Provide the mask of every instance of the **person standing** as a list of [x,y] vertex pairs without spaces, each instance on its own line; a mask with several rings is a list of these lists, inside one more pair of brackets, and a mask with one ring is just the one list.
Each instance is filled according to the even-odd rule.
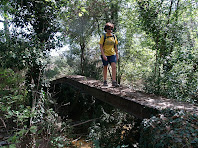
[[103,64],[103,74],[104,86],[108,86],[107,81],[107,72],[108,64],[110,64],[112,69],[112,86],[118,87],[119,86],[116,81],[116,63],[119,59],[118,50],[117,48],[118,42],[116,37],[112,32],[114,28],[114,25],[112,23],[109,22],[105,25],[104,29],[106,33],[104,33],[100,39],[99,45],[100,43],[101,56]]

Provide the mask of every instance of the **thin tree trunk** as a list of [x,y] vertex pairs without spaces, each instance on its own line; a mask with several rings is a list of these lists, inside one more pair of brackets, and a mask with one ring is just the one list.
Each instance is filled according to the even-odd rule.
[[[122,83],[121,82],[121,74],[120,67],[121,69],[120,62],[121,62],[120,59],[119,57],[118,64],[118,69],[117,76],[118,74],[117,79],[118,84]],[[120,58],[120,53],[119,56]]]
[[84,60],[85,62],[84,53],[85,47],[85,45],[84,41],[81,45],[80,43],[81,51],[81,65],[80,63],[81,67],[81,75],[84,75]]

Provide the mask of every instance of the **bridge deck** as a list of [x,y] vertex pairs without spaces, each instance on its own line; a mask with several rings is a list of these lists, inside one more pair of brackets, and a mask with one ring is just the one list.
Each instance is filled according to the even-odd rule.
[[136,117],[141,119],[148,118],[152,115],[156,114],[159,110],[166,109],[180,109],[185,110],[192,113],[198,114],[198,106],[184,102],[179,102],[175,100],[169,99],[151,94],[147,94],[142,92],[133,90],[132,88],[124,87],[120,87],[116,88],[109,86],[104,86],[101,82],[97,80],[89,79],[83,76],[76,75],[74,76],[68,76],[56,79],[57,80],[51,81],[51,85],[53,85],[61,83],[65,83],[93,96],[98,99],[109,104],[121,109],[135,116]]

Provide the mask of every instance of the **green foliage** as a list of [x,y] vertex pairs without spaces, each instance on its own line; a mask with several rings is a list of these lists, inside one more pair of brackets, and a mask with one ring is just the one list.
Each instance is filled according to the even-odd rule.
[[[84,74],[85,76],[97,79],[101,79],[102,77],[102,65],[100,55],[100,51],[98,47],[98,42],[94,39],[96,38],[92,36],[91,39],[94,42],[88,42],[86,46],[86,51],[84,54]],[[72,49],[68,51],[65,51],[63,54],[65,58],[57,57],[60,61],[60,63],[66,61],[68,68],[69,66],[68,70],[71,71],[70,74],[81,74],[82,70],[80,65],[81,53],[79,52],[79,48],[72,46],[71,47]],[[64,69],[66,69],[65,67]]]
[[[197,102],[197,89],[196,85],[197,81],[197,62],[196,42],[197,44],[196,36],[194,33],[197,28],[195,27],[197,22],[191,12],[196,12],[192,3],[183,1],[137,1],[138,5],[139,19],[143,30],[147,33],[148,37],[152,39],[154,43],[151,48],[156,51],[156,57],[155,62],[153,68],[153,72],[150,72],[146,77],[146,90],[149,92],[159,94],[180,100],[186,101]],[[190,23],[189,19],[193,20]],[[183,11],[187,9],[187,12]],[[189,29],[192,27],[194,29]]]
[[74,67],[70,66],[68,61],[69,60],[61,56],[59,57],[53,57],[49,58],[49,59],[46,65],[47,65],[45,70],[44,75],[45,75],[47,79],[53,79],[60,76],[65,75],[72,75],[74,72]]
[[[59,45],[59,38],[54,39],[59,27],[56,21],[57,10],[59,10],[59,2],[55,3],[55,2],[42,0],[44,1],[4,1],[0,6],[4,10],[0,12],[3,17],[4,29],[1,33],[0,44],[1,49],[0,54],[1,63],[0,66],[0,84],[1,92],[0,96],[1,98],[0,102],[1,110],[0,108],[1,120],[4,125],[5,136],[10,138],[4,140],[13,142],[11,143],[16,143],[22,147],[35,147],[32,145],[40,145],[41,139],[45,139],[48,141],[42,141],[49,144],[53,138],[62,133],[66,135],[69,130],[65,128],[68,123],[63,124],[63,122],[59,121],[56,113],[51,109],[49,109],[50,99],[49,94],[43,91],[44,82],[43,71],[45,64],[45,59],[48,51]],[[61,4],[64,4],[63,0]]]
[[[17,98],[12,101],[14,102],[19,98],[25,98],[27,91],[25,89],[24,82],[23,84],[24,78],[21,74],[24,72],[19,72],[17,73],[15,72],[11,69],[6,69],[0,68],[0,97],[7,97],[5,98],[9,99],[9,97],[13,97]],[[20,100],[22,101],[23,100],[24,102],[24,99]],[[19,104],[22,103],[21,101]]]
[[[4,129],[5,133],[13,134],[14,132],[13,133],[14,128],[17,128],[17,126],[23,125],[27,122],[29,116],[30,110],[30,108],[29,107],[25,107],[25,102],[28,100],[26,99],[27,93],[26,88],[23,83],[24,79],[24,77],[22,77],[20,73],[15,73],[13,70],[9,69],[2,69],[2,67],[0,71],[1,75],[1,93],[0,98],[1,96],[0,105],[0,113],[1,119],[4,123]],[[10,131],[11,128],[11,133]]]
[[198,121],[198,117],[197,115],[193,115],[182,111],[176,111],[170,110],[168,111],[162,111],[162,113],[149,119],[145,119],[142,123],[141,131],[140,146],[140,147],[144,148],[157,147],[155,148],[163,147],[167,147],[176,148],[180,147],[193,148],[198,147],[198,143],[197,139],[198,133]]
[[[9,139],[3,139],[13,143],[17,143],[17,145],[25,146],[25,144],[30,145],[32,140],[30,135],[34,135],[39,146],[39,141],[44,137],[48,137],[48,140],[52,142],[54,147],[57,145],[53,143],[55,137],[63,132],[65,136],[63,140],[56,143],[62,142],[63,145],[69,145],[69,141],[66,137],[72,131],[69,127],[69,122],[62,122],[59,118],[57,114],[51,109],[46,108],[49,104],[50,99],[46,92],[41,91],[37,102],[35,105],[35,110],[33,111],[31,107],[27,106],[28,102],[27,95],[27,89],[24,83],[24,76],[21,75],[21,73],[16,73],[10,69],[1,69],[0,74],[1,72],[1,92],[5,93],[1,93],[0,108],[0,112],[1,122],[3,122],[3,130],[6,136],[10,136]],[[31,125],[29,125],[30,120],[32,120]],[[65,142],[66,138],[68,140],[67,144]]]
[[51,141],[51,147],[55,148],[59,147],[57,148],[62,148],[71,146],[71,144],[70,139],[65,138],[67,137],[61,136],[56,136],[58,137],[53,137]]
[[[102,108],[103,113],[99,122],[94,122],[92,126],[89,129],[89,137],[93,139],[91,140],[97,140],[100,145],[100,147],[112,148],[113,147],[132,147],[133,144],[136,144],[137,141],[135,141],[136,137],[138,141],[138,136],[136,126],[135,119],[131,116],[125,113],[123,113],[117,110],[112,110],[107,112]],[[132,136],[134,141],[130,141],[129,139],[132,138]],[[133,133],[130,132],[133,130]]]
[[4,69],[0,68],[0,89],[1,93],[0,94],[2,94],[7,91],[9,91],[13,93],[17,93],[21,94],[18,92],[16,92],[18,87],[22,82],[24,79],[20,74],[16,73],[14,73],[14,71],[10,69]]
[[[170,98],[174,98],[183,101],[192,102],[197,103],[198,97],[197,90],[198,76],[198,72],[196,66],[197,65],[195,61],[197,61],[197,52],[193,50],[188,50],[184,49],[186,50],[177,51],[172,53],[171,57],[170,62],[173,66],[171,70],[168,71],[168,73],[165,69],[161,74],[160,85],[161,85],[160,94],[167,96]],[[146,90],[149,92],[159,93],[159,92],[156,87],[157,80],[155,75],[153,74],[151,77],[147,79],[146,84]]]
[[99,79],[103,80],[102,79],[102,74],[101,76],[102,71],[102,67],[101,63],[98,63],[100,62],[92,59],[86,58],[85,63],[85,70],[84,75],[87,77],[94,78],[98,80]]

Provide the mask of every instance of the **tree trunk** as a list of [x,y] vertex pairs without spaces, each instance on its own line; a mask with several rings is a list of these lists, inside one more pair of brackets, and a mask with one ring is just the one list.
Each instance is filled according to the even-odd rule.
[[85,43],[83,41],[80,45],[81,49],[81,64],[80,62],[81,68],[81,75],[84,75],[84,62],[85,60],[84,55],[85,47]]
[[[121,62],[119,57],[118,64],[117,63],[118,67],[117,76],[117,81],[119,85],[121,82],[121,72],[120,67],[121,69],[120,62]],[[119,56],[120,58],[120,53]]]

